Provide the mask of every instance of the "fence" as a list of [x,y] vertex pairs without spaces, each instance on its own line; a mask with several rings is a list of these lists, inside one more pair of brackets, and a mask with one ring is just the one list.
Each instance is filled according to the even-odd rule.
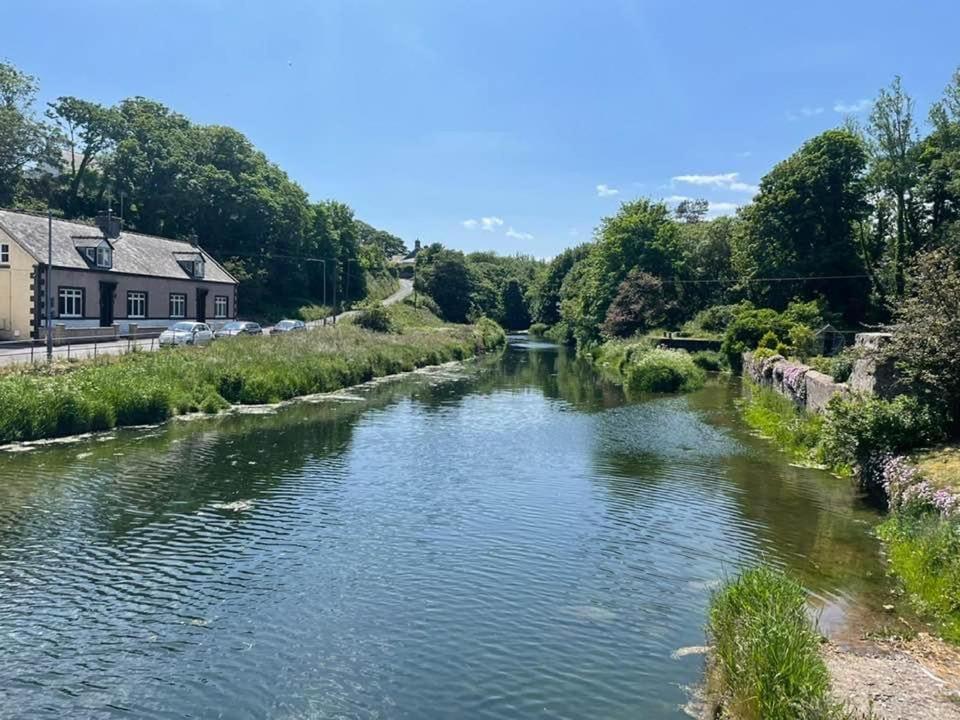
[[[58,338],[52,349],[50,360],[69,360],[85,358],[94,358],[104,355],[117,355],[138,351],[151,351],[157,348],[158,339],[157,334],[146,338],[142,332],[134,335],[102,334],[62,337]],[[46,340],[17,341],[0,341],[0,366],[42,363],[48,360]]]

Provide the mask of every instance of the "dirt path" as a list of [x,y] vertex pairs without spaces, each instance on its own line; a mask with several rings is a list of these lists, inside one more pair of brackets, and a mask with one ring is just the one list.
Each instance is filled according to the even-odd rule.
[[960,650],[923,632],[911,640],[866,640],[838,643],[832,642],[824,644],[823,655],[831,674],[834,696],[864,713],[872,710],[875,716],[884,720],[960,720]]

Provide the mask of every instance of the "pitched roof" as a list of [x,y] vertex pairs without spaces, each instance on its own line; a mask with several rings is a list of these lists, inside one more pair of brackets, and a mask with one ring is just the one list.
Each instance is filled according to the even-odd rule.
[[[192,279],[178,262],[177,254],[203,255],[205,262],[204,281],[237,284],[236,279],[203,250],[184,241],[124,231],[110,242],[113,248],[113,265],[111,270],[97,269],[97,272],[112,272],[181,279]],[[103,236],[98,227],[78,222],[53,219],[53,266],[81,269],[91,269],[78,249],[87,238],[91,247],[102,242]],[[0,228],[5,231],[39,262],[47,262],[48,222],[47,217],[0,209]]]

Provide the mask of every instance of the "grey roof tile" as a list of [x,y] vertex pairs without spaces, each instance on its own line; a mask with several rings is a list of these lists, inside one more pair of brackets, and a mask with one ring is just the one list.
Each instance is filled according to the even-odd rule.
[[[113,268],[108,271],[97,268],[97,272],[112,272],[182,279],[191,279],[178,262],[176,254],[201,252],[205,259],[204,281],[234,283],[238,282],[205,251],[184,241],[123,231],[119,237],[110,241],[113,247]],[[82,246],[85,238],[89,238],[89,246],[95,246],[103,239],[98,227],[74,221],[53,219],[53,265],[81,269],[91,269],[78,248]],[[0,226],[40,262],[47,262],[48,222],[47,217],[0,209]]]

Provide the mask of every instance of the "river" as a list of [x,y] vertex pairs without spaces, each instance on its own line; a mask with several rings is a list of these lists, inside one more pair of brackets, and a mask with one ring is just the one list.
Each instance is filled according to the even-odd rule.
[[876,520],[845,481],[791,465],[743,426],[734,408],[740,393],[736,380],[715,379],[695,394],[630,401],[561,348],[516,338],[501,359],[417,374],[278,409],[134,429],[0,456],[0,718],[677,718],[702,670],[702,656],[672,656],[679,647],[703,645],[707,602],[719,579],[760,558],[795,573],[811,591],[827,630],[875,612],[887,588],[871,527]]

